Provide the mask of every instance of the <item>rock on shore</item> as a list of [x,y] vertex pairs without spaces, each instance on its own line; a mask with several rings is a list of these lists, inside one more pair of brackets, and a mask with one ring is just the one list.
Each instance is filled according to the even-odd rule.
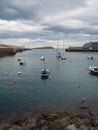
[[17,120],[8,124],[8,123],[1,124],[0,126],[0,130],[98,130],[98,120],[93,114],[87,113],[89,114],[77,113],[70,113],[66,112],[58,113],[54,113],[46,111],[44,112],[38,116],[36,117],[28,117],[30,118],[24,117],[18,118]]

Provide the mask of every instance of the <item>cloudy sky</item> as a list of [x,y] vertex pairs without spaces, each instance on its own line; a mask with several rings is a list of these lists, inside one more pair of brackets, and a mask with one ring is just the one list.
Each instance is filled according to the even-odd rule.
[[13,44],[24,45],[33,47],[38,46],[44,46],[42,45],[49,46],[51,45],[55,47],[58,41],[62,42],[64,39],[66,46],[72,46],[77,45],[81,46],[82,45],[90,40],[90,32],[91,34],[91,40],[96,41],[98,40],[98,0],[0,0],[0,43],[8,43]]

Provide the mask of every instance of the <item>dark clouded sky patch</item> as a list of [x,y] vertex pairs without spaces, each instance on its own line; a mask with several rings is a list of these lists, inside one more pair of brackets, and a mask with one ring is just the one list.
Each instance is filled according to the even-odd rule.
[[61,12],[72,9],[77,8],[84,6],[85,6],[85,2],[80,0],[79,0],[76,2],[73,1],[75,0],[52,0],[54,1],[50,0],[51,1],[43,0],[32,0],[34,1],[30,0],[11,0],[7,1],[5,0],[1,0],[0,3],[0,18],[3,19],[7,20],[11,20],[16,19],[14,20],[23,19],[35,19],[43,17],[41,16],[54,15],[55,17],[55,14],[59,13],[63,13]]
[[[98,0],[0,0],[0,38],[2,39],[13,38],[21,39],[25,38],[30,39],[52,40],[61,39],[65,38],[65,35],[70,35],[70,40],[83,40],[83,37],[85,38],[91,31],[93,35],[97,35],[98,33],[98,22],[97,24],[98,19],[97,15],[98,9]],[[98,40],[95,36],[94,40]]]

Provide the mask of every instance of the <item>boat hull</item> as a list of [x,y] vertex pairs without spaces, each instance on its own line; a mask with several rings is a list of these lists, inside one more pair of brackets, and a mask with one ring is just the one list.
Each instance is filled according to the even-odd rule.
[[49,74],[41,74],[41,79],[47,79],[49,76]]
[[90,74],[97,75],[98,75],[98,67],[89,67],[90,73]]
[[62,60],[66,60],[66,57],[61,57]]
[[98,75],[98,72],[90,71],[90,74],[97,75]]
[[20,61],[19,62],[20,65],[25,65],[26,63],[26,61],[24,60],[22,60]]

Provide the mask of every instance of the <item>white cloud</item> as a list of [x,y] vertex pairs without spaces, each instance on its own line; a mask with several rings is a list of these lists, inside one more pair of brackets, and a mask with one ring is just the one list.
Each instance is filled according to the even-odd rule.
[[93,18],[97,18],[98,6],[98,0],[85,0],[86,6],[75,9],[76,10],[69,11],[68,15],[70,16],[68,17],[78,18],[82,20],[83,21],[87,21],[89,23],[93,22],[91,21],[96,21],[98,20]]
[[0,30],[4,32],[5,31],[14,31],[15,32],[16,30],[17,34],[19,32],[34,32],[39,31],[44,27],[37,24],[35,24],[35,23],[31,25],[32,24],[26,24],[22,21],[10,21],[0,20],[0,26],[1,24],[0,29]]

